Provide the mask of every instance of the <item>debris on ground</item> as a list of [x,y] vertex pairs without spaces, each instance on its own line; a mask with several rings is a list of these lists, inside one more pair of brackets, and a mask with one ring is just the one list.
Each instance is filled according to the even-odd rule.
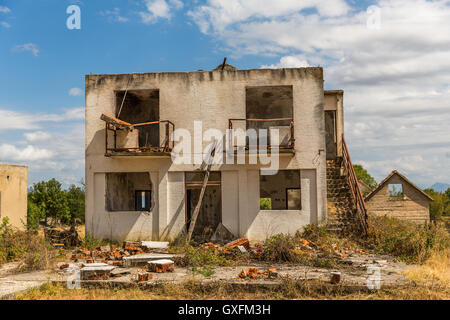
[[150,273],[146,272],[142,272],[138,273],[137,281],[139,282],[143,282],[151,280],[153,277],[154,276]]
[[[153,279],[152,273],[159,274],[174,272],[174,265],[184,258],[184,254],[175,254],[169,253],[169,242],[157,241],[124,241],[123,247],[111,244],[88,249],[83,247],[75,249],[70,255],[71,264],[65,263],[58,265],[58,269],[67,273],[74,268],[80,270],[82,280],[105,280],[109,278],[117,278],[129,276],[128,279],[139,282],[145,282]],[[316,243],[306,239],[296,238],[294,247],[290,250],[299,255],[305,255],[308,259],[329,258],[344,264],[353,264],[353,256],[358,256],[368,253],[363,250],[355,250],[345,247],[327,243]],[[266,260],[268,247],[266,242],[251,242],[246,237],[224,243],[210,242],[199,245],[200,249],[209,250],[216,255],[221,255],[234,260],[246,257],[258,261]],[[238,279],[247,280],[267,280],[279,278],[277,269],[271,267],[261,271],[254,267],[243,270],[238,274]],[[337,284],[342,281],[339,272],[326,273],[329,282]],[[137,270],[140,265],[145,268]]]
[[224,247],[228,249],[233,249],[238,247],[239,246],[243,246],[245,249],[250,250],[250,243],[248,239],[246,238],[241,238],[226,244]]
[[147,254],[143,253],[145,254],[141,254],[129,256],[123,258],[124,265],[125,267],[140,266],[147,265],[148,262],[151,261],[163,259],[172,259],[180,257],[182,257],[182,255],[171,254],[167,254],[151,253]]
[[334,284],[338,284],[340,282],[341,278],[341,272],[336,271],[332,271],[334,272],[331,272],[331,276],[330,283]]
[[211,241],[222,243],[231,241],[236,237],[221,223],[219,223],[214,233],[211,238]]
[[44,233],[45,237],[51,244],[56,245],[60,247],[62,245],[68,247],[73,247],[79,245],[80,241],[76,228],[73,225],[68,231],[62,228],[50,227],[44,227]]
[[107,264],[101,263],[91,263],[89,264],[83,264],[81,270],[80,268],[81,276],[81,280],[105,280],[109,278],[110,274],[110,273],[115,267]]
[[247,274],[243,269],[242,269],[240,273],[238,275],[238,279],[247,280],[256,280],[262,278],[269,279],[273,279],[278,277],[278,274],[276,269],[275,268],[271,268],[262,272],[259,272],[257,268],[248,268]]
[[[85,261],[91,263],[99,262],[108,264],[116,267],[125,266],[145,265],[147,261],[151,260],[174,257],[168,254],[169,242],[145,241],[139,242],[125,241],[122,249],[114,245],[108,245],[96,247],[95,249],[89,250],[86,248],[79,248],[74,251],[71,256],[71,260],[74,262]],[[167,254],[164,257],[163,254]]]
[[162,260],[157,260],[148,262],[148,267],[150,272],[162,273],[173,272],[174,270],[174,261],[173,261],[169,259],[160,259]]

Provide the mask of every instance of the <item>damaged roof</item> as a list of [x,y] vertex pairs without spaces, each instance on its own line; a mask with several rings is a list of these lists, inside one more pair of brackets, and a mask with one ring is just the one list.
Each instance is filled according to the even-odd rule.
[[433,201],[433,198],[432,198],[422,190],[403,175],[398,172],[397,170],[394,170],[382,181],[365,197],[365,201],[367,201],[371,198],[380,190],[384,187],[389,180],[389,179],[395,175],[399,176],[403,180],[414,188],[431,201]]

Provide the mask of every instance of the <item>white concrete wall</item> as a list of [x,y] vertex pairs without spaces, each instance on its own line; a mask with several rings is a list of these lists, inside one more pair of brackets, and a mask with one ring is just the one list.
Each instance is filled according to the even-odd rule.
[[[184,172],[198,169],[200,165],[174,165],[169,158],[137,157],[105,157],[105,123],[99,119],[102,113],[115,114],[115,90],[124,90],[131,76],[130,90],[149,89],[160,89],[160,119],[174,121],[176,128],[185,128],[192,132],[195,120],[203,120],[203,132],[210,128],[220,129],[224,133],[228,126],[228,118],[245,118],[245,87],[250,86],[293,85],[294,120],[296,145],[294,154],[280,156],[280,169],[302,169],[302,201],[312,202],[297,212],[259,212],[259,170],[265,166],[258,164],[212,166],[212,170],[222,170],[222,218],[224,225],[236,234],[259,238],[264,234],[262,227],[273,219],[280,220],[278,232],[291,232],[310,222],[322,221],[326,215],[326,176],[323,75],[321,68],[300,68],[296,69],[222,71],[179,73],[157,73],[122,75],[86,75],[86,230],[93,236],[100,238],[126,239],[175,237],[184,224]],[[105,211],[105,172],[150,172],[158,203],[150,214],[138,212],[110,213]],[[316,179],[309,177],[313,171]]]
[[248,212],[242,220],[241,231],[240,236],[245,236],[253,240],[261,240],[278,233],[295,234],[295,232],[308,224],[317,222],[317,195],[315,170],[301,170],[300,175],[300,181],[302,200],[302,206],[301,210],[260,210],[259,201],[259,186],[260,182],[259,171],[255,170],[248,170],[246,179],[247,183]]

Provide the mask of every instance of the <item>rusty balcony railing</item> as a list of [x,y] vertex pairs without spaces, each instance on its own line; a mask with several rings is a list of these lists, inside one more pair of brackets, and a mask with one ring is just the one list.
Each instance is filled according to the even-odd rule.
[[[135,124],[131,124],[107,114],[102,114],[101,120],[105,121],[105,155],[109,156],[115,153],[135,154],[150,153],[170,153],[174,147],[174,142],[171,138],[176,126],[169,120],[162,120]],[[112,144],[109,139],[112,132]]]
[[359,182],[357,178],[345,140],[344,135],[342,135],[342,139],[343,161],[342,163],[354,201],[357,216],[361,226],[361,230],[364,236],[367,236],[368,232],[368,223],[367,210],[365,202],[360,187]]
[[[276,147],[279,149],[289,150],[289,149],[293,150],[295,146],[294,131],[294,125],[293,118],[285,118],[263,119],[229,119],[229,130],[242,129],[244,132],[248,129],[258,129],[268,129],[267,142],[267,149],[269,150],[274,148],[275,146],[271,145],[270,133],[272,129],[279,129],[279,142]],[[247,151],[252,147],[258,147],[255,145],[250,145],[248,137],[246,137],[245,145],[237,146],[233,143],[234,136],[230,135],[229,145],[235,148],[244,147]],[[257,141],[259,141],[259,137],[257,137]]]

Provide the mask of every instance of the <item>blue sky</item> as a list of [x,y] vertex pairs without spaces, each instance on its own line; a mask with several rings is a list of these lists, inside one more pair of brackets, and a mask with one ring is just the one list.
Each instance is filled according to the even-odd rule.
[[[448,0],[427,1],[423,0],[385,0],[375,1],[223,0],[184,1],[180,0],[89,0],[79,1],[57,0],[0,0],[0,162],[29,165],[29,183],[55,177],[66,184],[79,182],[84,176],[84,74],[174,71],[188,71],[214,68],[226,55],[230,63],[240,68],[324,66],[326,89],[345,89],[346,133],[354,162],[362,163],[379,180],[396,168],[425,188],[437,181],[450,183],[450,58],[450,34],[442,30],[450,30],[450,6]],[[81,9],[81,30],[69,30],[66,26],[66,7],[76,3]]]

